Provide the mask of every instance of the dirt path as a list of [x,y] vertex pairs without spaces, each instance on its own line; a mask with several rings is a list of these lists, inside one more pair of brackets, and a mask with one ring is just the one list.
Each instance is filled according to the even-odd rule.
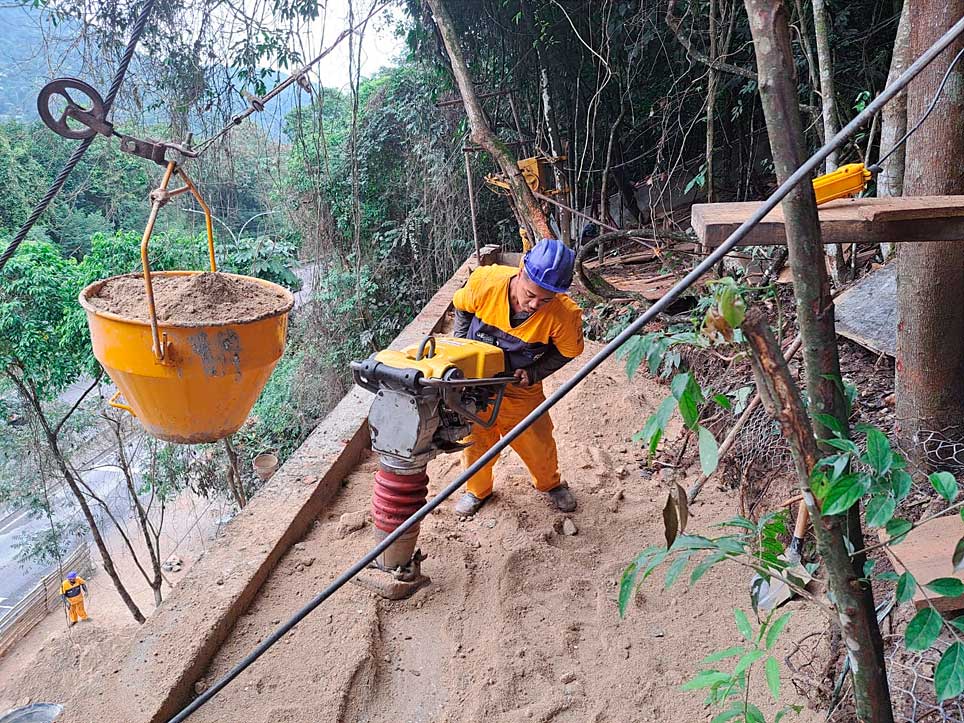
[[[619,365],[605,365],[554,410],[563,474],[578,496],[575,537],[560,533],[564,516],[551,509],[529,485],[527,473],[514,453],[504,455],[496,467],[496,495],[473,520],[458,521],[447,503],[424,523],[419,545],[430,556],[422,568],[434,582],[409,601],[386,602],[355,586],[348,585],[191,719],[197,723],[240,719],[249,723],[295,721],[393,722],[490,721],[706,721],[716,714],[702,704],[703,695],[678,691],[708,653],[740,643],[731,612],[734,606],[748,607],[748,577],[737,567],[710,572],[693,591],[680,584],[664,592],[659,571],[643,588],[623,621],[616,614],[617,581],[627,562],[641,549],[662,539],[661,482],[639,471],[638,450],[629,439],[664,395],[666,389],[643,379],[629,385]],[[284,559],[218,655],[206,678],[215,679],[373,544],[371,526],[346,534],[338,528],[341,514],[367,510],[375,461],[369,458],[348,479],[328,513]],[[709,526],[733,514],[734,501],[708,487],[690,529],[712,533]],[[783,635],[788,641],[824,624],[807,610],[798,609]],[[458,474],[457,458],[437,458],[429,471],[435,491]],[[750,698],[766,710],[773,710],[760,674],[753,679]],[[785,684],[785,701],[802,703]],[[819,716],[805,712],[795,720],[816,721]]]
[[[92,545],[98,571],[88,582],[90,593],[88,608],[92,621],[68,628],[62,610],[54,610],[11,649],[0,657],[0,712],[33,702],[66,702],[76,695],[80,684],[91,683],[112,674],[111,661],[121,658],[139,628],[103,568]],[[218,519],[225,514],[225,504],[208,502],[185,492],[167,509],[162,535],[162,549],[166,558],[175,554],[184,562],[181,572],[164,574],[175,585],[212,543],[211,538],[218,526]],[[122,580],[142,612],[149,616],[154,608],[153,592],[140,574],[115,528],[106,526],[108,546]],[[134,521],[127,519],[127,533],[134,543],[142,560],[147,560],[147,553]],[[165,597],[170,593],[170,585],[164,584],[162,591]]]

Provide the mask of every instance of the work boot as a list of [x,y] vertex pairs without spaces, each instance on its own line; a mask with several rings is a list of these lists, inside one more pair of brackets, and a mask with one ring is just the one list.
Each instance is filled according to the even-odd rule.
[[467,517],[476,514],[481,507],[488,498],[480,499],[470,492],[465,492],[454,506],[454,510],[457,515]]
[[577,505],[576,500],[574,496],[566,484],[564,483],[546,492],[553,506],[557,508],[559,511],[567,513],[575,510]]

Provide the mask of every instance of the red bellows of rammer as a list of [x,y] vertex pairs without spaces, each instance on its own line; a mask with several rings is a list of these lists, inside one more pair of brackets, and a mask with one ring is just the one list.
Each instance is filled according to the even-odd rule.
[[386,533],[390,533],[425,504],[427,497],[428,477],[424,469],[415,474],[399,474],[383,469],[376,471],[372,497],[372,518],[376,527]]

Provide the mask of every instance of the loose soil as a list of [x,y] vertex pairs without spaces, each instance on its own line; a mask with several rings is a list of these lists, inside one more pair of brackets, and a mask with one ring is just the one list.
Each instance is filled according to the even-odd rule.
[[[39,702],[66,703],[73,699],[79,711],[88,710],[90,697],[106,687],[105,683],[118,667],[113,661],[123,659],[139,629],[103,568],[95,546],[90,543],[97,571],[88,581],[89,595],[87,609],[91,620],[68,628],[63,611],[56,608],[12,648],[0,657],[0,714],[12,708]],[[165,598],[212,543],[227,509],[227,503],[206,501],[186,492],[167,508],[162,529],[162,548],[165,558],[176,554],[183,562],[179,572],[164,572],[166,581],[161,590]],[[134,561],[116,528],[108,523],[105,527],[108,547],[118,572],[141,611],[149,616],[154,608],[153,593],[136,568]],[[135,520],[128,519],[125,531],[143,562],[148,559]],[[95,723],[129,723],[99,720]],[[94,723],[87,717],[84,723]]]
[[[618,580],[626,564],[642,549],[663,539],[661,511],[669,481],[641,467],[641,450],[629,440],[667,393],[666,387],[641,376],[628,383],[620,365],[605,363],[553,410],[562,472],[577,496],[580,508],[569,516],[556,512],[531,486],[528,474],[515,453],[505,453],[495,467],[496,493],[475,518],[458,520],[449,501],[422,524],[420,547],[429,556],[422,566],[433,582],[409,600],[388,602],[350,584],[308,617],[191,719],[192,723],[338,721],[344,723],[518,721],[620,723],[711,720],[720,710],[703,705],[703,692],[682,693],[678,686],[698,672],[706,655],[742,642],[733,620],[733,607],[749,608],[749,576],[743,568],[725,566],[707,573],[693,589],[686,588],[687,575],[666,591],[661,568],[635,593],[624,620],[617,611]],[[371,522],[353,532],[339,523],[343,514],[367,511],[376,459],[369,457],[347,478],[337,497],[304,539],[288,551],[195,688],[202,691],[374,544]],[[46,644],[12,673],[0,693],[65,704],[64,723],[114,723],[96,715],[96,705],[135,639],[131,633],[101,638],[94,625],[80,629],[70,653],[56,655],[57,645]],[[714,525],[735,514],[735,494],[707,488],[691,511],[690,532],[718,535]],[[794,613],[774,653],[781,662],[797,640],[828,626],[816,612],[796,600],[785,607]],[[432,493],[459,474],[459,458],[447,454],[429,466]],[[761,672],[753,672],[749,695],[771,719],[776,711]],[[180,605],[205,605],[199,591],[178,590]],[[806,704],[789,683],[784,683],[780,703]],[[550,390],[581,365],[585,357],[548,380]],[[822,717],[807,709],[793,720],[814,723]],[[576,535],[563,533],[566,516],[575,524]],[[587,356],[599,348],[589,343]]]
[[[220,273],[205,273],[187,276],[152,275],[152,280],[158,321],[165,324],[190,325],[239,323],[252,321],[279,313],[290,305],[290,297],[278,290],[253,280]],[[148,308],[144,280],[138,273],[108,279],[89,300],[91,305],[98,309],[143,322],[149,322]]]
[[[422,525],[420,548],[429,555],[422,567],[433,583],[407,601],[387,602],[354,585],[346,586],[191,719],[198,723],[234,720],[271,723],[314,720],[349,722],[536,721],[708,721],[719,711],[705,707],[702,693],[680,693],[679,685],[696,673],[708,653],[740,643],[731,608],[748,608],[749,576],[740,568],[712,571],[693,590],[680,583],[665,592],[662,569],[635,596],[625,619],[619,619],[616,602],[621,571],[639,550],[662,539],[661,509],[667,482],[640,469],[638,449],[629,439],[664,396],[666,388],[640,377],[630,387],[620,366],[606,364],[553,410],[563,474],[577,495],[576,536],[562,533],[565,518],[532,489],[525,467],[514,453],[506,453],[496,466],[496,494],[474,518],[459,521],[448,502]],[[337,499],[304,540],[287,554],[222,648],[198,689],[217,678],[373,544],[372,524],[350,533],[340,523],[341,515],[366,511],[377,461],[370,457],[347,479]],[[708,489],[702,504],[693,510],[692,530],[713,534],[712,524],[733,515],[733,499]],[[826,624],[797,601],[786,608],[795,611],[776,656],[782,657],[796,637]],[[433,493],[459,474],[459,459],[447,455],[434,461],[429,469]],[[762,673],[752,678],[750,699],[775,713]],[[786,684],[783,702],[804,703]],[[551,380],[553,387],[580,365],[578,361]],[[817,721],[816,714],[805,712],[795,720]]]

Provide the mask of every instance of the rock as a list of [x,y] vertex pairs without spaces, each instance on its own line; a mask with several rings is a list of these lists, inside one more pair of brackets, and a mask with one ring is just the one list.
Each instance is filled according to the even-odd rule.
[[306,547],[305,543],[302,542],[296,543],[293,547],[295,551],[299,551],[299,552],[303,551],[307,548]]
[[653,637],[657,638],[661,638],[665,637],[665,631],[659,628],[655,628],[652,632]]
[[612,469],[613,463],[612,459],[606,451],[596,446],[589,447],[589,453],[595,467],[596,467],[602,471],[607,471]]
[[181,571],[182,567],[180,564],[176,564],[170,568],[170,572],[172,572],[176,573]]
[[615,469],[615,474],[618,479],[624,479],[628,476],[628,472],[625,466],[620,466]]
[[220,586],[224,584],[224,579],[221,577],[219,577],[215,582],[215,584]]
[[314,562],[316,558],[313,556],[307,556],[301,559],[301,564],[306,567],[310,567]]
[[363,528],[367,521],[367,509],[362,511],[352,512],[341,515],[339,522],[339,531],[342,536],[346,535]]
[[209,687],[209,682],[205,678],[201,678],[194,684],[194,688],[197,695],[204,693]]
[[568,517],[564,519],[562,527],[563,534],[567,536],[574,536],[578,533],[578,529],[572,519]]
[[483,523],[486,528],[491,529],[495,528],[497,521],[494,519],[488,519]]
[[620,488],[613,494],[607,504],[607,508],[609,512],[614,513],[618,511],[620,502],[624,497],[624,491]]
[[561,676],[560,681],[561,683],[566,684],[572,683],[576,678],[575,673],[571,672],[567,672]]
[[271,622],[272,625],[279,625],[281,621],[280,618],[276,618],[278,619],[273,619]]
[[581,466],[580,464],[580,469],[588,469],[592,467],[593,462],[591,454],[590,449],[586,447],[580,447],[580,458],[583,460]]

